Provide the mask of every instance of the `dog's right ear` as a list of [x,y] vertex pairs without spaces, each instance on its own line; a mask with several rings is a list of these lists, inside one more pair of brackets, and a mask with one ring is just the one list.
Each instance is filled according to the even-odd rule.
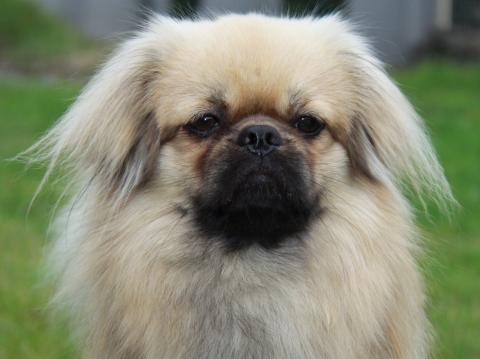
[[50,161],[49,172],[60,163],[70,167],[80,176],[86,175],[104,188],[104,193],[115,194],[117,198],[127,195],[147,182],[149,178],[154,172],[160,146],[160,134],[157,117],[150,96],[150,88],[153,77],[158,76],[164,40],[170,35],[176,23],[172,20],[165,18],[157,18],[133,38],[123,43],[110,59],[90,82],[68,111],[53,128],[35,145],[26,154],[33,154],[34,159]]

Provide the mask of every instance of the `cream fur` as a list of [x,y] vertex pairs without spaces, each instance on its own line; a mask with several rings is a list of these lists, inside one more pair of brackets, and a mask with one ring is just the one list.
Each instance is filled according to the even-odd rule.
[[[57,164],[71,168],[76,192],[57,224],[58,235],[50,261],[59,281],[56,301],[69,312],[87,358],[426,358],[428,353],[429,330],[423,309],[423,285],[416,266],[417,237],[410,208],[400,190],[407,182],[419,193],[431,194],[441,201],[451,199],[450,191],[418,116],[395,85],[389,80],[363,38],[354,33],[350,24],[337,16],[299,19],[275,18],[252,14],[223,16],[212,20],[180,21],[159,17],[120,48],[93,79],[61,121],[31,150],[38,159],[50,160],[49,174]],[[238,110],[256,101],[286,112],[290,94],[306,98],[307,106],[327,120],[330,131],[314,148],[314,180],[326,190],[321,203],[326,210],[301,242],[290,242],[272,252],[256,246],[227,256],[216,243],[200,240],[189,215],[189,194],[201,189],[201,180],[193,174],[192,163],[198,147],[180,136],[164,142],[166,129],[186,122],[194,113],[203,109],[212,90],[222,91],[231,107]],[[364,152],[366,165],[377,181],[352,174],[346,144],[355,130],[352,120],[367,129],[376,146],[361,138],[354,151]],[[153,112],[155,126],[139,131],[144,117]],[[141,184],[151,164],[148,157],[154,156],[154,172],[146,186]],[[146,136],[152,136],[151,145],[141,147]],[[154,147],[159,139],[161,148]]]

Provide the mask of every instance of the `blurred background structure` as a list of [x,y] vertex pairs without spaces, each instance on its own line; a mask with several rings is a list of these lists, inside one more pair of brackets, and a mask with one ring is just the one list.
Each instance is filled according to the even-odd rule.
[[436,333],[435,357],[444,359],[480,359],[480,31],[480,0],[169,0],[0,0],[0,359],[20,358],[25,359],[62,359],[78,357],[69,339],[68,331],[62,321],[49,315],[48,302],[52,292],[52,283],[44,284],[45,271],[43,265],[44,250],[48,245],[47,227],[58,198],[62,195],[63,187],[57,183],[61,176],[52,176],[52,183],[44,188],[29,211],[29,204],[45,170],[33,168],[26,171],[24,164],[6,160],[32,145],[66,110],[80,92],[90,76],[125,32],[136,29],[150,10],[179,17],[205,13],[262,11],[273,14],[309,14],[320,15],[339,10],[347,17],[353,19],[372,41],[382,59],[393,66],[387,69],[425,120],[440,159],[461,209],[453,213],[450,220],[433,209],[427,214],[419,210],[417,220],[426,239],[423,243],[426,254],[420,261],[425,276],[429,299],[427,309]]
[[260,11],[275,14],[289,13],[319,15],[338,10],[356,22],[366,35],[370,37],[383,60],[391,65],[401,65],[411,62],[417,54],[435,47],[439,50],[480,53],[480,0],[325,0],[321,1],[303,0],[101,0],[34,0],[53,12],[63,17],[87,34],[97,38],[104,38],[116,33],[134,29],[148,9],[165,14],[182,15],[212,13]]

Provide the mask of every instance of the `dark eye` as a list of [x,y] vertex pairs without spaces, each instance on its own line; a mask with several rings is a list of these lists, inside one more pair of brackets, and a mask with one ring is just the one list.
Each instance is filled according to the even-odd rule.
[[319,134],[325,127],[325,123],[322,121],[312,116],[305,115],[299,117],[295,120],[294,125],[298,130],[307,136],[314,136]]
[[201,137],[206,137],[212,134],[219,126],[219,119],[215,115],[211,114],[204,114],[186,125],[185,128],[189,131]]

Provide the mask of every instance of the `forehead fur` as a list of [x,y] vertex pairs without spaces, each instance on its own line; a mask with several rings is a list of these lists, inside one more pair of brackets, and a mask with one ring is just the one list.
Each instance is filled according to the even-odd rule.
[[256,14],[244,16],[235,15],[225,16],[213,21],[183,22],[178,26],[162,57],[161,70],[155,86],[157,106],[162,109],[169,109],[168,121],[182,122],[189,119],[188,115],[202,110],[211,96],[222,99],[233,112],[249,107],[259,112],[271,110],[285,114],[293,100],[298,102],[333,122],[348,118],[350,109],[345,105],[345,97],[352,101],[353,95],[351,54],[357,52],[363,45],[361,41],[349,32],[348,26],[335,15],[321,19],[298,19],[272,18]]

